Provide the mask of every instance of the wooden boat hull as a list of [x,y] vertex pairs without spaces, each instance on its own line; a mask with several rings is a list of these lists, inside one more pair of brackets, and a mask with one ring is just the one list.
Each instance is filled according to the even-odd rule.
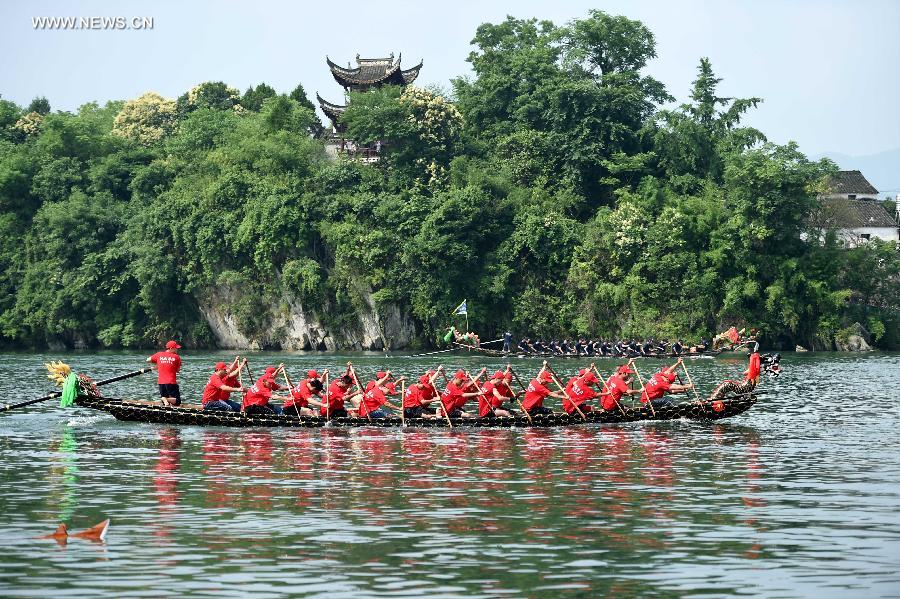
[[[208,412],[196,409],[147,404],[118,399],[79,396],[75,402],[78,406],[104,411],[123,421],[200,426],[317,428],[327,425],[335,427],[399,427],[403,424],[399,417],[372,419],[348,417],[344,418],[304,417],[285,415],[250,415],[242,413],[219,411]],[[740,414],[751,408],[758,401],[755,394],[747,394],[715,402],[703,401],[686,402],[669,407],[656,408],[654,414],[645,406],[609,412],[601,410],[587,413],[585,421],[577,414],[556,413],[544,416],[499,418],[452,418],[453,427],[554,427],[587,424],[610,424],[643,421],[659,421],[680,419],[703,420],[719,420]],[[446,419],[406,418],[406,426],[414,428],[449,428]]]
[[566,359],[572,358],[585,360],[592,359],[620,359],[624,360],[632,358],[667,359],[709,357],[714,357],[724,352],[722,349],[699,352],[682,352],[681,354],[665,353],[642,354],[638,352],[632,352],[627,355],[594,355],[556,354],[551,352],[533,353],[523,353],[518,351],[506,352],[493,349],[454,344],[456,350],[462,351],[475,352],[494,357],[513,358],[541,358]]

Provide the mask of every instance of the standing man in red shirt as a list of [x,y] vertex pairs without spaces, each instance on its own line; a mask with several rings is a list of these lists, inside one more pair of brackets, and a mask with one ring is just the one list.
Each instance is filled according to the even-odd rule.
[[649,401],[654,408],[668,407],[674,405],[670,399],[663,396],[667,393],[681,393],[693,388],[693,385],[679,385],[673,384],[676,378],[675,371],[679,365],[683,364],[683,359],[679,358],[677,362],[671,366],[655,374],[645,383],[645,387],[641,397],[641,402],[646,403]]
[[545,384],[552,381],[552,375],[543,367],[536,378],[531,380],[526,390],[522,404],[524,408],[531,416],[551,414],[553,413],[552,409],[543,406],[543,402],[546,397],[554,397],[560,399],[565,399],[564,395],[560,393],[551,391]]
[[147,362],[152,363],[158,372],[158,384],[160,396],[163,404],[177,406],[181,404],[180,390],[177,381],[177,374],[181,367],[181,359],[177,351],[182,348],[176,341],[171,340],[166,343],[166,350],[158,352],[147,358]]
[[[229,367],[223,362],[219,362],[214,366],[214,371],[204,389],[202,397],[202,403],[204,411],[233,411],[238,412],[241,408],[241,404],[228,399],[231,392],[244,392],[243,388],[239,386],[231,386],[237,383],[231,383],[229,375]],[[232,363],[233,367],[237,364]]]

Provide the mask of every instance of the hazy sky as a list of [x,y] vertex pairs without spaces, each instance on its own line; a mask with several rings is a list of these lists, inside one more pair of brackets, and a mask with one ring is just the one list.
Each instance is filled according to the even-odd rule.
[[[402,52],[404,66],[425,60],[418,83],[448,86],[451,78],[470,73],[466,59],[476,27],[482,22],[498,22],[506,16],[547,18],[559,24],[585,16],[591,7],[643,21],[656,35],[658,56],[648,68],[680,102],[686,98],[700,56],[708,56],[722,81],[722,96],[761,96],[765,101],[747,120],[777,142],[796,140],[809,155],[829,151],[858,156],[900,147],[900,1],[771,0],[739,1],[583,1],[579,0],[411,1],[222,2],[115,2],[111,1],[13,2],[4,0],[0,6],[0,95],[23,105],[37,95],[45,95],[55,109],[71,110],[88,101],[131,98],[151,89],[172,99],[202,80],[222,80],[242,90],[263,81],[284,92],[301,82],[314,102],[315,91],[331,101],[342,102],[342,90],[329,75],[324,55],[343,65],[360,53],[364,58]],[[148,31],[35,31],[32,16],[153,17],[155,27]]]

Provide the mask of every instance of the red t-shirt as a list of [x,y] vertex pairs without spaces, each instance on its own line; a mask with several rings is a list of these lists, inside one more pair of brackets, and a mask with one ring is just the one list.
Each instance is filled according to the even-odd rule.
[[529,411],[535,408],[542,407],[543,400],[551,393],[549,389],[536,379],[532,379],[528,386],[522,403],[524,408]]
[[753,353],[750,357],[747,375],[745,377],[745,381],[748,381],[756,379],[760,376],[761,368],[761,361],[759,353]]
[[299,408],[305,407],[309,405],[309,399],[314,396],[319,397],[319,393],[313,393],[309,388],[307,383],[309,379],[305,379],[296,385],[290,392],[290,398],[284,404],[284,408],[296,407]]
[[370,382],[367,386],[367,390],[364,395],[359,407],[359,415],[362,417],[367,416],[369,412],[379,409],[387,400],[385,394],[374,382]]
[[404,408],[414,408],[422,406],[421,400],[424,393],[424,389],[419,389],[417,385],[413,384],[408,387],[405,391],[402,404]]
[[567,398],[563,400],[563,407],[566,412],[570,414],[575,412],[575,406],[580,406],[589,400],[599,395],[578,377],[574,377],[568,383],[565,389],[565,394]]
[[452,382],[452,381],[447,384],[447,386],[441,397],[441,402],[445,409],[448,413],[456,409],[461,409],[467,401],[463,394],[465,392]]
[[151,356],[151,362],[157,364],[158,372],[158,384],[177,384],[177,380],[176,376],[181,366],[181,359],[179,355],[166,351],[161,351]]
[[257,382],[248,389],[244,395],[243,400],[243,404],[244,408],[255,405],[262,406],[266,406],[272,395],[272,390],[257,381]]
[[499,393],[507,399],[510,399],[514,397],[514,393],[507,382],[503,381],[495,385],[495,387]]
[[335,381],[330,384],[328,389],[327,406],[325,401],[323,401],[323,406],[319,409],[322,416],[327,416],[329,412],[333,412],[337,410],[344,409],[344,399],[346,395],[346,389],[343,388]]
[[479,413],[480,417],[484,417],[488,415],[492,409],[499,407],[502,403],[502,400],[497,398],[493,392],[495,387],[499,393],[501,385],[496,385],[490,381],[488,381],[482,385],[481,389],[482,393],[478,398],[479,408]]
[[661,398],[670,389],[671,384],[662,373],[656,373],[646,383],[644,392],[641,395],[641,402],[645,403],[650,400]]
[[203,391],[202,398],[202,405],[206,405],[207,403],[227,398],[230,394],[227,392],[221,390],[221,386],[230,386],[218,375],[213,373]]
[[422,400],[427,401],[437,397],[438,393],[436,387],[432,384],[426,384],[424,388],[421,390]]
[[629,389],[629,387],[621,377],[617,375],[613,375],[606,382],[607,391],[611,394],[602,396],[602,407],[606,410],[615,410],[618,402],[621,398]]

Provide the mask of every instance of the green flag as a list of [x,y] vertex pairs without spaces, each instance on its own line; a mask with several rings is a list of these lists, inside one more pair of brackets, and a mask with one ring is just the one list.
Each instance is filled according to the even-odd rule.
[[78,376],[72,371],[66,379],[63,388],[60,403],[60,407],[68,407],[73,404],[78,391]]

